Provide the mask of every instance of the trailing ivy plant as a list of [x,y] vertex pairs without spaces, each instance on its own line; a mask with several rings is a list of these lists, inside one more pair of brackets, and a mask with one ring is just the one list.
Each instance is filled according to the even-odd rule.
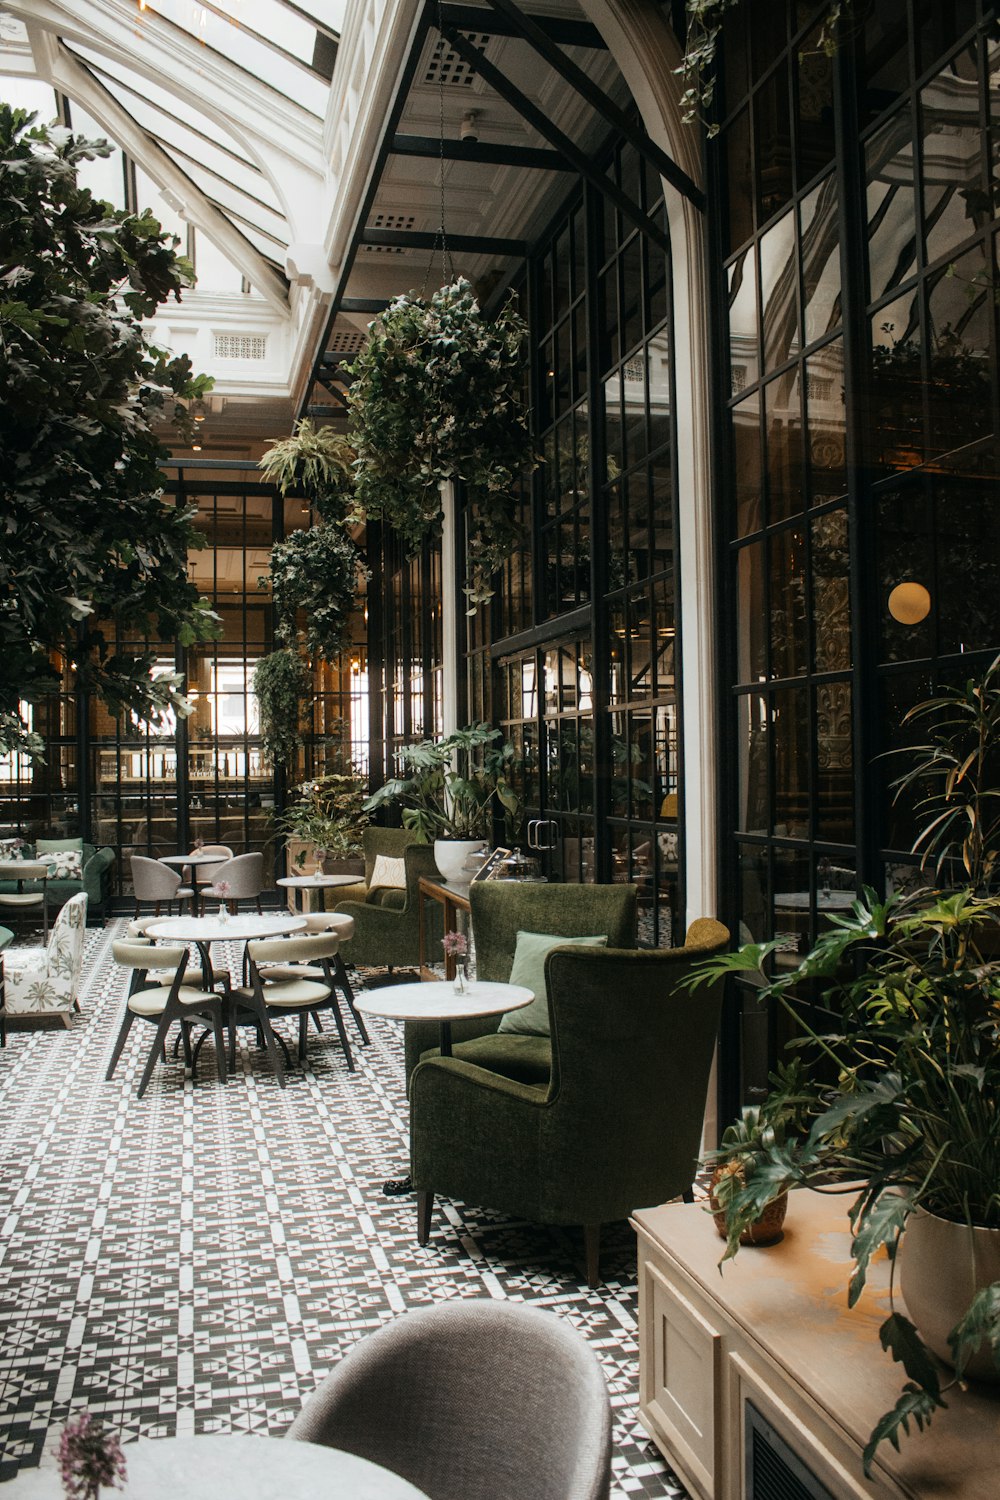
[[[78,163],[111,153],[107,142],[90,142],[61,127],[37,125],[34,114],[0,105],[0,555],[0,754],[15,749],[37,755],[41,744],[20,717],[19,702],[78,687],[101,699],[115,715],[131,711],[140,722],[161,723],[168,712],[189,713],[177,673],[151,674],[163,643],[188,643],[218,635],[218,618],[187,578],[188,551],[205,543],[192,524],[193,511],[164,501],[161,463],[169,456],[152,429],[166,416],[181,419],[182,401],[204,394],[212,382],[194,376],[187,358],[175,358],[147,343],[141,322],[194,281],[190,266],[152,215],[117,211],[77,184]],[[149,647],[118,647],[117,641],[149,641]]]
[[[289,646],[300,640],[307,653],[333,660],[347,643],[361,574],[368,576],[349,532],[337,525],[322,523],[315,527],[294,532],[271,549],[271,580],[275,613],[275,636]],[[297,630],[296,619],[299,610],[305,616],[305,625],[301,633]]]
[[[719,126],[711,117],[717,75],[716,60],[719,39],[726,14],[743,5],[749,5],[751,0],[686,0],[687,26],[684,55],[676,72],[686,86],[680,100],[684,123],[703,122],[710,138],[718,134]],[[861,0],[827,0],[814,50],[828,56],[835,54],[842,21],[849,24],[855,17]]]
[[[291,491],[305,494],[321,515],[318,525],[295,531],[272,548],[270,577],[275,615],[275,637],[286,646],[300,644],[307,653],[333,660],[346,645],[361,580],[369,575],[348,527],[357,520],[353,495],[353,449],[344,437],[327,428],[316,429],[308,419],[301,420],[292,436],[271,446],[259,464],[263,473],[285,495]],[[300,634],[297,623],[301,611],[306,624]],[[266,588],[268,579],[262,578],[259,585]]]
[[303,705],[312,693],[312,676],[307,664],[295,649],[284,647],[259,659],[254,672],[253,687],[259,710],[261,744],[265,756],[274,764],[293,765],[298,746],[303,743],[300,723]]
[[389,524],[411,554],[441,526],[440,480],[463,480],[474,519],[470,531],[468,596],[473,607],[493,597],[492,577],[518,541],[514,494],[518,477],[535,466],[522,403],[526,325],[509,300],[493,321],[483,315],[469,282],[461,278],[435,292],[429,302],[412,292],[396,298],[371,328],[371,338],[350,369],[351,434],[356,450],[356,497],[366,516]]

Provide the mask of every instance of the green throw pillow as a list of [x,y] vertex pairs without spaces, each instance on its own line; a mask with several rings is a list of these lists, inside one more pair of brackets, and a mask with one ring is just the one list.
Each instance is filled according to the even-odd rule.
[[83,841],[81,836],[80,838],[53,839],[38,839],[36,845],[36,853],[38,857],[49,854],[61,853],[69,851],[83,852]]
[[536,997],[530,1005],[504,1014],[498,1028],[498,1032],[545,1036],[549,1035],[549,1017],[544,974],[545,959],[551,949],[565,945],[607,946],[607,934],[571,937],[518,931],[514,958],[509,982],[531,989]]

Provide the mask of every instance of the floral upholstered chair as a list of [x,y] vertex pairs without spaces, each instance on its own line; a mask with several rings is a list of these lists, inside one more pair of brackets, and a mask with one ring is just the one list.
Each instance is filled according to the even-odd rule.
[[88,897],[82,891],[65,903],[55,920],[46,948],[11,948],[5,954],[4,1013],[6,1017],[29,1014],[60,1015],[66,1026],[70,1026],[73,1011],[79,1009],[77,994],[82,968]]

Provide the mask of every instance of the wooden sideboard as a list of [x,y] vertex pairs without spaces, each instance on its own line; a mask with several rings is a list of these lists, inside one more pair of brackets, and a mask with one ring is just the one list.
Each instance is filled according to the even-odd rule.
[[847,1309],[847,1288],[851,1267],[847,1211],[852,1196],[792,1192],[782,1241],[770,1247],[746,1247],[719,1272],[723,1243],[703,1205],[676,1204],[634,1213],[633,1222],[638,1234],[640,1330],[640,1413],[644,1426],[696,1500],[770,1500],[788,1496],[840,1500],[993,1500],[1000,1494],[1000,1386],[948,1392],[949,1409],[936,1413],[929,1429],[902,1437],[900,1454],[883,1442],[869,1481],[862,1475],[861,1452],[877,1419],[894,1404],[907,1377],[879,1345],[877,1330],[888,1309],[888,1261],[874,1265],[866,1294],[856,1309]]

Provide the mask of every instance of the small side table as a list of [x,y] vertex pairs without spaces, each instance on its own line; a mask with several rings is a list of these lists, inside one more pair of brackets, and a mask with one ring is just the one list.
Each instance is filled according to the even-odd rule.
[[358,1010],[366,1014],[406,1021],[437,1021],[440,1026],[440,1050],[442,1056],[452,1056],[451,1022],[458,1020],[488,1017],[527,1006],[535,999],[534,993],[526,987],[497,981],[467,980],[465,991],[457,992],[452,981],[439,980],[387,986],[363,995],[356,1002]]
[[[41,905],[43,921],[43,939],[47,944],[48,934],[47,882],[49,874],[49,862],[42,860],[0,860],[0,879],[16,881],[17,892],[0,894],[0,906],[21,910]],[[23,892],[24,880],[41,881],[42,892]]]
[[328,875],[316,872],[308,875],[282,877],[276,880],[276,886],[292,891],[296,910],[301,912],[311,910],[311,906],[308,902],[308,893],[313,891],[354,885],[359,882],[360,877],[356,875],[342,874]]

